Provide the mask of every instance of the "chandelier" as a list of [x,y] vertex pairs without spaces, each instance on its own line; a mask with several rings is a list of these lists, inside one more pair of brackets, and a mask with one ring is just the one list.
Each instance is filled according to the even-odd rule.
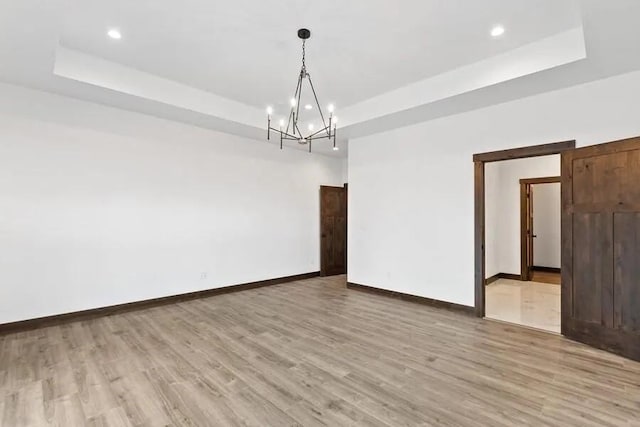
[[[280,119],[278,129],[272,127],[272,117],[274,110],[272,106],[267,107],[268,125],[267,136],[267,140],[271,140],[271,131],[276,132],[280,138],[280,147],[282,150],[284,141],[296,141],[302,145],[308,145],[310,153],[312,146],[312,142],[319,139],[324,139],[333,140],[333,150],[338,150],[336,143],[336,127],[337,117],[334,117],[334,107],[331,103],[327,108],[328,112],[328,120],[326,119],[321,107],[310,75],[307,71],[305,60],[306,53],[305,48],[306,40],[310,39],[311,33],[309,29],[298,29],[298,36],[302,41],[302,66],[299,75],[294,95],[290,100],[290,108],[288,120]],[[308,122],[304,134],[301,128],[305,128],[301,120],[301,106],[305,111],[310,111],[314,109],[313,103],[307,103],[303,106],[301,105],[302,99],[303,85],[307,80],[313,96],[313,102],[319,113],[320,125],[317,131],[314,122]]]

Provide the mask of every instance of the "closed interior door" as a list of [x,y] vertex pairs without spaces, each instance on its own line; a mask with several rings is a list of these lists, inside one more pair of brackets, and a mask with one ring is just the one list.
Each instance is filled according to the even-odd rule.
[[562,333],[568,337],[640,361],[640,137],[627,140],[572,150],[562,153]]
[[321,275],[326,276],[331,275],[346,274],[347,240],[347,192],[345,187],[336,187],[322,186],[320,190],[321,243]]

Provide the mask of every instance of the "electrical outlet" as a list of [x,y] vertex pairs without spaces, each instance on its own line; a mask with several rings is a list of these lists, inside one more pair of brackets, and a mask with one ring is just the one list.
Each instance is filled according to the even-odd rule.
[[207,278],[207,274],[206,272],[202,272],[200,278],[202,280],[208,279]]

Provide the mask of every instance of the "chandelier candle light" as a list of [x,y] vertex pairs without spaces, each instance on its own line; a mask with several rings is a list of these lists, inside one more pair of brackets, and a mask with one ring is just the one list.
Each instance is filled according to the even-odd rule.
[[[288,120],[286,124],[284,119],[280,120],[278,129],[271,126],[272,115],[274,111],[271,106],[267,107],[268,123],[267,140],[270,140],[271,132],[277,132],[280,137],[280,148],[283,149],[283,142],[288,140],[293,141],[297,141],[300,145],[308,144],[309,148],[309,152],[311,152],[312,141],[319,139],[333,139],[333,150],[338,150],[336,143],[336,126],[337,118],[333,117],[334,109],[333,105],[328,105],[328,123],[326,121],[309,73],[307,72],[305,60],[305,41],[311,37],[310,29],[299,29],[298,36],[302,41],[302,64],[294,96],[290,101],[291,106]],[[311,122],[308,126],[309,133],[303,134],[299,126],[300,110],[301,98],[304,80],[308,81],[318,111],[322,122],[322,128],[314,132],[315,127]],[[307,104],[303,108],[308,111],[313,109],[312,104]]]

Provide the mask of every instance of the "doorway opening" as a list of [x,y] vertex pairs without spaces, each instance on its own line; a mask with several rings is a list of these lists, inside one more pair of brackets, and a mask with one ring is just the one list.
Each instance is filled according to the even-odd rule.
[[561,154],[561,332],[565,337],[636,360],[640,361],[640,289],[639,275],[640,243],[640,136],[612,142],[576,148],[573,141],[478,154],[474,155],[474,200],[475,308],[477,316],[484,317],[486,312],[485,191],[485,164],[502,160]]
[[[511,265],[512,271],[495,271],[491,271],[491,275],[487,275],[486,231],[487,227],[486,203],[485,174],[486,165],[506,160],[525,159],[559,154],[575,148],[575,141],[566,141],[562,142],[477,154],[473,155],[474,167],[474,224],[475,281],[475,308],[477,317],[486,317],[486,291],[487,285],[500,279],[512,280],[520,282],[522,278],[522,268],[519,261],[521,257],[516,253],[515,267]],[[516,183],[516,210],[518,201],[517,189],[520,185],[519,179],[524,177],[519,177]],[[516,241],[519,240],[519,232],[516,228]],[[519,213],[516,221],[516,227],[518,224]]]
[[561,281],[561,242],[560,238],[561,232],[561,176],[520,179],[521,253],[521,280],[560,285]]
[[561,329],[560,260],[560,154],[544,156],[496,161],[485,166],[485,220],[486,318],[534,328],[559,334]]

